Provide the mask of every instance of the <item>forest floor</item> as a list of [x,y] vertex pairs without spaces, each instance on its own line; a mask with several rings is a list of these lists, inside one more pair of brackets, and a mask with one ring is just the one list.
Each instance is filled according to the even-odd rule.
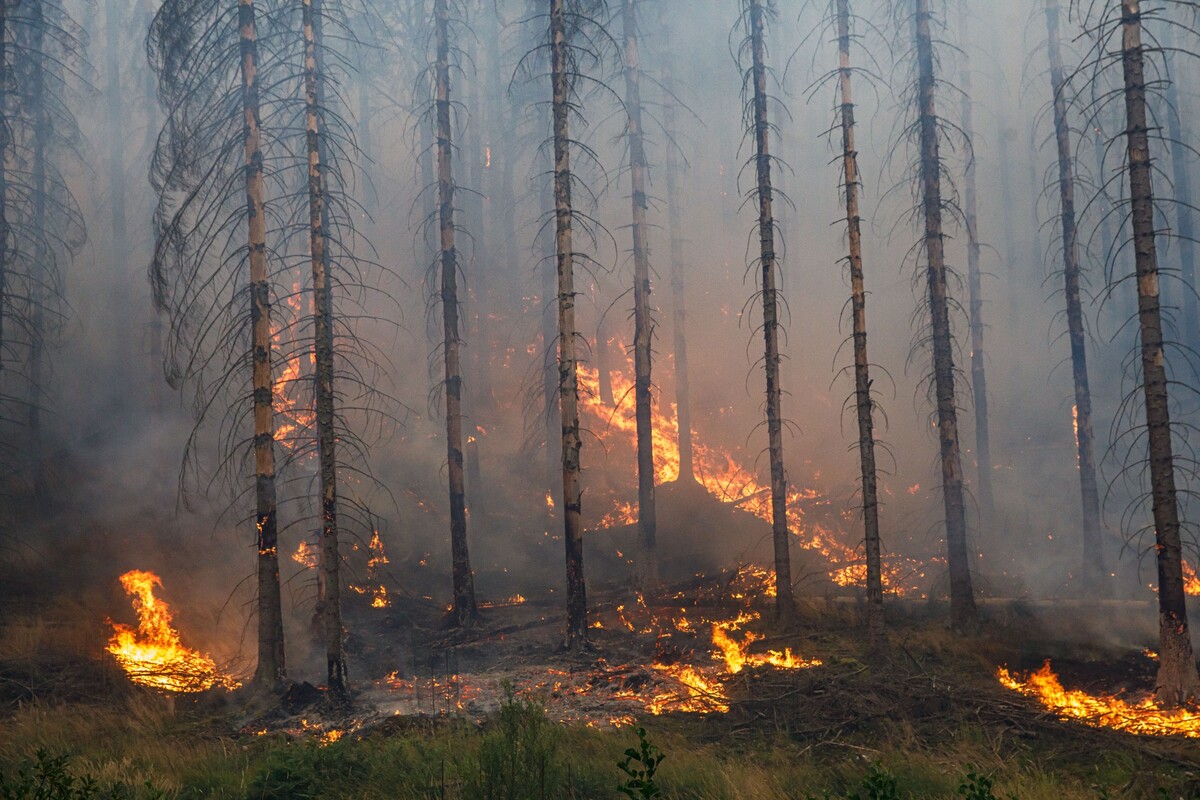
[[[439,708],[436,679],[429,678],[430,707],[404,706],[404,691],[419,701],[421,684],[396,689],[394,675],[357,685],[357,702],[340,707],[309,686],[291,693],[287,712],[273,711],[239,691],[167,698],[131,685],[102,652],[96,628],[9,606],[0,620],[0,797],[347,798],[514,800],[617,798],[626,778],[617,766],[627,748],[638,746],[637,726],[665,756],[656,778],[664,798],[679,800],[761,800],[780,798],[1020,798],[1200,798],[1200,747],[1196,739],[1141,737],[1062,721],[997,683],[997,666],[1029,671],[1051,657],[1068,687],[1143,690],[1152,684],[1153,666],[1136,641],[1088,646],[1069,605],[1051,615],[1017,603],[989,608],[979,636],[957,638],[944,629],[945,606],[917,604],[892,610],[889,654],[880,660],[866,657],[855,608],[812,599],[794,633],[765,632],[771,640],[823,663],[810,669],[747,668],[726,683],[726,711],[635,713],[613,701],[611,718],[604,719],[589,705],[577,719],[563,723],[549,697],[575,693],[597,680],[577,681],[570,690],[543,682],[527,694],[502,688],[492,703],[443,693]],[[598,611],[597,652],[575,657],[556,653],[557,620],[545,611],[523,610],[550,619],[534,636],[495,636],[495,621],[455,645],[466,673],[484,659],[516,659],[554,675],[610,675],[645,644],[611,629],[612,604]],[[21,794],[20,784],[34,785],[39,768],[46,784],[86,776],[96,781],[97,793]],[[640,696],[650,691],[644,679],[630,685],[626,669],[621,690],[600,698]]]

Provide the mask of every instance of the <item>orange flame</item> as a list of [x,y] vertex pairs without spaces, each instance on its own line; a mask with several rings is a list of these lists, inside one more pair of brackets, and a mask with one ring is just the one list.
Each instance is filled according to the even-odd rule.
[[1194,738],[1200,737],[1200,711],[1188,708],[1163,709],[1150,697],[1135,703],[1114,695],[1095,696],[1079,690],[1065,690],[1047,660],[1042,668],[1022,680],[1003,668],[998,669],[997,676],[1002,685],[1036,700],[1046,708],[1066,719],[1074,719],[1094,727],[1105,727],[1140,735],[1181,735]]
[[[730,452],[697,439],[693,444],[693,470],[697,481],[712,496],[769,522],[773,517],[770,487],[762,484],[756,475],[740,463]],[[830,562],[829,578],[842,587],[865,585],[866,564],[856,548],[843,544],[831,531],[814,522],[803,523],[801,503],[819,498],[815,490],[803,490],[793,486],[788,491],[788,528],[802,548],[817,552]],[[581,412],[602,424],[591,426],[607,441],[623,441],[636,450],[636,411],[633,403],[634,383],[625,370],[611,372],[613,397],[618,398],[618,407],[610,408],[601,400],[598,371],[590,365],[579,364]],[[677,480],[680,474],[677,428],[677,408],[671,403],[668,414],[656,403],[652,410],[655,481],[659,485]],[[901,585],[907,572],[919,572],[922,564],[908,559],[895,559],[883,565],[883,586],[898,595],[906,594],[907,588]],[[637,508],[635,503],[617,499],[610,511],[601,518],[598,526],[605,528],[636,524]]]
[[162,587],[161,579],[152,572],[133,570],[119,577],[123,587],[130,597],[139,622],[136,628],[109,621],[114,630],[106,649],[113,655],[131,680],[136,684],[174,693],[195,693],[218,687],[234,689],[240,686],[239,682],[221,672],[211,657],[183,646],[179,634],[172,626],[173,615],[168,606],[154,595],[154,589]]
[[758,612],[744,612],[734,619],[713,624],[712,639],[714,645],[720,650],[720,654],[713,657],[719,660],[723,660],[729,674],[738,674],[747,666],[772,666],[782,669],[801,669],[819,666],[823,663],[819,659],[805,660],[794,655],[789,647],[782,652],[773,650],[766,653],[749,653],[750,646],[763,637],[751,631],[746,632],[744,639],[740,642],[730,637],[729,632],[740,629],[744,624],[760,619]]

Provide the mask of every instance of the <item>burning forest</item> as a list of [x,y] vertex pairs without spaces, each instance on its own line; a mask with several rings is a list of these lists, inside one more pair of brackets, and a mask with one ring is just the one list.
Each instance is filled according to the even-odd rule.
[[1200,340],[1194,187],[1200,184],[1200,18],[1185,0],[123,0],[0,0],[0,798],[803,798],[1200,797],[1200,678],[1191,630],[1200,590],[1195,494]]

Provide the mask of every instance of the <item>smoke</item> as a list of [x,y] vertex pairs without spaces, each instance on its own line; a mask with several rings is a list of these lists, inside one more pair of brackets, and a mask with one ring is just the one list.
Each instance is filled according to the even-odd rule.
[[[164,381],[161,357],[170,322],[153,311],[144,270],[151,257],[153,199],[145,175],[162,117],[140,45],[144,22],[90,18],[92,61],[104,65],[105,25],[120,24],[120,130],[112,130],[101,107],[115,99],[96,91],[81,101],[85,164],[69,177],[88,221],[89,242],[66,278],[71,324],[55,352],[48,429],[53,487],[46,507],[24,503],[4,551],[10,572],[49,572],[59,586],[89,587],[96,616],[128,614],[115,579],[131,567],[159,571],[196,645],[226,660],[251,655],[253,530],[245,475],[192,487],[183,503],[178,476],[193,420],[189,399]],[[1060,307],[1052,145],[1043,108],[1051,98],[1037,55],[1042,35],[1035,2],[990,3],[971,11],[973,42],[955,42],[955,24],[944,30],[942,114],[956,121],[956,46],[971,53],[977,128],[971,151],[978,167],[993,465],[975,465],[964,313],[954,315],[964,467],[973,488],[979,467],[993,472],[999,515],[984,526],[971,502],[971,545],[982,591],[1006,598],[1062,595],[1082,567],[1069,357]],[[501,3],[499,65],[482,38],[456,78],[457,101],[482,96],[482,107],[456,109],[467,307],[467,434],[476,438],[468,479],[473,564],[483,599],[561,592],[561,532],[545,498],[561,491],[543,443],[542,362],[551,343],[542,340],[546,168],[543,142],[549,79],[537,65],[518,70],[542,24],[515,2]],[[438,351],[428,332],[430,246],[421,226],[428,204],[419,161],[429,155],[414,65],[433,58],[407,51],[430,45],[427,35],[398,27],[369,60],[361,89],[352,79],[338,91],[366,149],[349,191],[359,197],[360,254],[385,267],[352,324],[389,373],[372,377],[391,397],[384,416],[359,432],[369,476],[345,475],[346,491],[370,511],[391,558],[385,578],[410,599],[444,606],[450,589],[444,433],[436,393]],[[859,546],[858,467],[850,395],[844,223],[841,219],[833,85],[813,85],[836,66],[836,51],[819,4],[782,4],[772,30],[774,148],[779,160],[786,333],[783,364],[788,478],[815,498],[803,512]],[[696,440],[723,450],[760,476],[767,471],[752,257],[749,152],[742,116],[735,2],[667,3],[680,109],[677,145],[687,165],[680,196]],[[858,91],[870,348],[881,409],[883,549],[924,561],[933,596],[944,590],[940,491],[924,353],[912,351],[922,293],[909,253],[916,240],[903,144],[906,30],[893,34],[889,9],[861,2],[862,78]],[[632,287],[623,119],[613,93],[593,90],[580,99],[581,142],[595,154],[580,170],[597,233],[578,297],[585,355],[596,364],[596,330],[603,314],[611,336],[610,368],[631,375]],[[643,66],[654,83],[650,105],[652,260],[656,275],[655,393],[663,409],[674,400],[663,111],[661,22],[654,4],[643,4]],[[636,469],[604,420],[591,416],[583,453],[589,577],[600,584],[624,580],[622,533],[591,530],[618,500],[636,497]],[[1118,414],[1129,331],[1113,323],[1128,297],[1101,304],[1103,245],[1097,234],[1087,251],[1098,436]],[[681,502],[665,502],[666,548],[680,548],[705,569],[755,554],[757,524],[747,518],[722,530]],[[321,669],[310,631],[315,578],[290,558],[310,526],[295,503],[281,520],[289,656],[301,671]],[[1146,593],[1137,544],[1121,553],[1121,494],[1109,502],[1107,556],[1124,583]],[[108,147],[119,136],[127,231],[114,242]],[[966,233],[959,224],[946,244],[954,267],[965,272]],[[366,541],[352,540],[348,581],[363,580]],[[197,456],[211,465],[220,448],[201,428]],[[491,2],[472,7],[471,28],[484,31]],[[1077,158],[1093,173],[1091,140],[1080,137]],[[1099,230],[1103,208],[1090,205],[1084,228]],[[819,556],[806,550],[803,572],[821,573]],[[959,170],[969,154],[961,149],[947,158]]]

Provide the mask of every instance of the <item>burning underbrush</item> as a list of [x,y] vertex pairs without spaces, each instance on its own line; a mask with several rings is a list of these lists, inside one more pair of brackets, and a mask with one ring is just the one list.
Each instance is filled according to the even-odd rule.
[[[1041,668],[1023,675],[1003,667],[998,669],[997,678],[1003,686],[1030,698],[1051,713],[1065,720],[1074,720],[1095,728],[1105,728],[1145,736],[1179,736],[1200,739],[1200,708],[1190,707],[1171,709],[1163,708],[1153,697],[1152,671],[1146,669],[1140,679],[1122,686],[1112,687],[1112,674],[1092,681],[1093,688],[1064,688],[1062,680],[1047,658]],[[1138,666],[1152,666],[1157,656],[1151,651],[1142,651],[1140,659],[1133,657]]]

